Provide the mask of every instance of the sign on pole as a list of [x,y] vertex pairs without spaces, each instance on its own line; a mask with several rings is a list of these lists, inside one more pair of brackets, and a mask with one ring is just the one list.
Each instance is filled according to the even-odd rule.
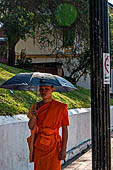
[[110,84],[110,54],[108,53],[103,53],[103,83],[106,84]]

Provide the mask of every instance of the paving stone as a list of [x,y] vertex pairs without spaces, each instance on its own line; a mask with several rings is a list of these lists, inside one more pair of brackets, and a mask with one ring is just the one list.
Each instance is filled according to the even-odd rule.
[[[92,155],[91,148],[90,150],[76,160],[74,161],[65,168],[62,169],[64,170],[92,170]],[[111,139],[111,170],[113,170],[113,136]]]

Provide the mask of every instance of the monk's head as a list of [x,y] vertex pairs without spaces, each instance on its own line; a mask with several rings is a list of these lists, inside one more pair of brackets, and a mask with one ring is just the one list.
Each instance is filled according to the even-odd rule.
[[40,86],[39,92],[40,90],[40,95],[44,100],[50,98],[52,98],[52,92],[54,91],[54,87],[53,86],[44,85]]

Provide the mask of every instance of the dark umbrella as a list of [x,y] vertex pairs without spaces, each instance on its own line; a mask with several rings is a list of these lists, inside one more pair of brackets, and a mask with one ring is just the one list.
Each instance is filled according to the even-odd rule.
[[0,87],[0,88],[4,88],[13,90],[17,90],[32,91],[39,91],[39,86],[44,85],[52,86],[54,87],[56,92],[66,92],[76,89],[74,85],[65,79],[59,76],[50,74],[48,73],[32,72],[34,73],[21,73],[14,76],[10,79],[3,83]]

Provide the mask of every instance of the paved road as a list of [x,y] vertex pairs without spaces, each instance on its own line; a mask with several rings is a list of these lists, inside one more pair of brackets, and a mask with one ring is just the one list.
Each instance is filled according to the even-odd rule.
[[[92,156],[91,149],[83,155],[81,157],[74,161],[65,168],[62,169],[65,170],[92,170]],[[111,170],[113,170],[113,137],[112,135],[111,142]]]

